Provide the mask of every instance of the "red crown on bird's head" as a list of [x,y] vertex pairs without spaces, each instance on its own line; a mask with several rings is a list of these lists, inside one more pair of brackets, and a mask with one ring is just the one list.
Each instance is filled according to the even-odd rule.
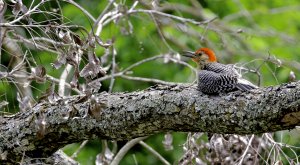
[[201,48],[199,49],[194,53],[197,54],[203,53],[205,54],[210,58],[208,60],[211,62],[216,62],[217,60],[217,59],[214,52],[210,49],[208,48]]

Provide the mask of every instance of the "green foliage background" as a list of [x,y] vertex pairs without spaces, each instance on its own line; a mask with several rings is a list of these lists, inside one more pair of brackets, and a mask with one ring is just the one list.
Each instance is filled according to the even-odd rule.
[[[300,27],[300,6],[298,0],[290,0],[286,1],[278,0],[192,0],[188,1],[172,0],[162,0],[159,6],[166,13],[201,21],[209,20],[217,16],[217,19],[207,24],[199,26],[189,23],[183,23],[179,21],[160,19],[160,30],[164,34],[166,42],[163,42],[152,16],[144,13],[137,13],[120,18],[117,22],[113,22],[104,27],[100,37],[105,41],[114,38],[115,42],[114,46],[117,52],[116,61],[119,70],[124,69],[134,63],[146,58],[161,54],[169,54],[174,55],[183,50],[195,50],[201,47],[211,47],[216,53],[221,63],[235,63],[244,64],[248,68],[260,71],[261,75],[261,86],[270,86],[288,82],[289,76],[291,71],[295,72],[296,76],[299,76],[300,64],[296,61],[300,61],[299,33]],[[174,82],[194,82],[195,76],[191,70],[185,66],[160,59],[135,67],[132,71],[132,76],[152,78]],[[144,141],[161,153],[170,162],[177,162],[183,154],[182,145],[186,139],[186,133],[174,133],[174,151],[165,151],[162,144],[163,134],[154,135]],[[72,24],[80,25],[90,30],[93,23],[77,8],[65,2],[61,2],[62,12],[64,16],[64,22]],[[138,164],[158,164],[162,163],[141,146],[137,145],[126,155],[121,164],[133,164],[135,156]],[[96,155],[101,151],[101,140],[89,141],[87,146],[79,153],[77,160],[83,164],[94,164]],[[48,74],[58,78],[63,68],[55,71],[49,63],[56,61],[56,55],[38,51],[31,50],[32,57],[46,68]],[[122,78],[117,78],[112,92],[125,91],[132,91],[144,89],[155,84],[147,82],[126,80]],[[17,104],[14,93],[15,89],[12,84],[3,81],[0,85],[0,98],[10,101],[9,109],[17,109]],[[79,0],[76,2],[96,17],[101,13],[108,3],[107,1]],[[299,136],[296,131],[293,132],[277,133],[278,140],[298,146],[299,142]],[[47,88],[50,84],[33,84],[36,98]],[[81,144],[74,144],[65,146],[64,151],[71,155]],[[245,74],[252,82],[258,83],[258,77],[252,73]],[[104,54],[105,49],[97,46],[96,53],[99,58]],[[7,64],[10,56],[3,54],[1,64]],[[131,8],[133,1],[122,1],[125,8]],[[101,90],[107,91],[110,81],[106,79]],[[54,1],[44,7],[49,9],[58,7]],[[147,9],[145,5],[139,4],[137,9]],[[187,27],[188,32],[179,27],[179,23]],[[119,149],[126,142],[118,142]],[[77,34],[86,37],[78,29]],[[194,7],[198,3],[203,9]],[[186,59],[182,59],[194,66],[194,64]],[[32,16],[37,18],[41,16],[37,14]],[[132,27],[133,32],[130,32],[130,23]],[[30,2],[23,2],[28,6]],[[152,2],[146,1],[149,5]]]

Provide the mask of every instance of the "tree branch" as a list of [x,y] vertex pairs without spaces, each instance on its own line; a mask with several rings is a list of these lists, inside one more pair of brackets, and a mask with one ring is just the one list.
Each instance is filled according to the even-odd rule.
[[257,134],[265,132],[270,132],[288,129],[292,129],[300,123],[300,81],[278,86],[258,89],[248,92],[237,91],[219,96],[210,96],[203,94],[197,90],[195,86],[164,85],[160,85],[141,91],[129,93],[108,93],[104,92],[94,95],[89,98],[85,96],[74,96],[61,99],[51,103],[47,101],[37,104],[32,110],[10,116],[6,116],[0,117],[0,141],[5,142],[0,144],[0,158],[4,161],[20,161],[24,155],[33,158],[48,157],[64,145],[85,140],[98,138],[112,140],[127,140],[167,131],[200,132],[207,132],[223,134]]

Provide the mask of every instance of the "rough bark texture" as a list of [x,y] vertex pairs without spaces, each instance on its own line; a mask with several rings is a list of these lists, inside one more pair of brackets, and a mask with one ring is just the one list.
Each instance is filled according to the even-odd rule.
[[244,92],[238,91],[218,96],[209,96],[201,93],[193,86],[156,86],[143,91],[128,93],[100,93],[90,97],[76,96],[60,99],[51,103],[47,101],[38,104],[30,111],[16,114],[12,116],[6,116],[0,117],[0,160],[10,162],[14,161],[19,162],[25,157],[37,158],[38,157],[48,157],[64,145],[89,139],[97,138],[115,140],[128,140],[137,137],[145,136],[160,132],[171,131],[198,132],[205,132],[233,134],[257,134],[265,132],[270,132],[288,129],[293,129],[300,121],[300,82],[295,82],[278,86],[259,89],[248,92]]

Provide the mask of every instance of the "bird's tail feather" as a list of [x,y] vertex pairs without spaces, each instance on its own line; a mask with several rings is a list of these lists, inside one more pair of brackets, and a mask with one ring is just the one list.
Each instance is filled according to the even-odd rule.
[[238,89],[244,91],[249,91],[249,90],[258,88],[258,87],[247,80],[243,79],[238,79],[237,86]]

